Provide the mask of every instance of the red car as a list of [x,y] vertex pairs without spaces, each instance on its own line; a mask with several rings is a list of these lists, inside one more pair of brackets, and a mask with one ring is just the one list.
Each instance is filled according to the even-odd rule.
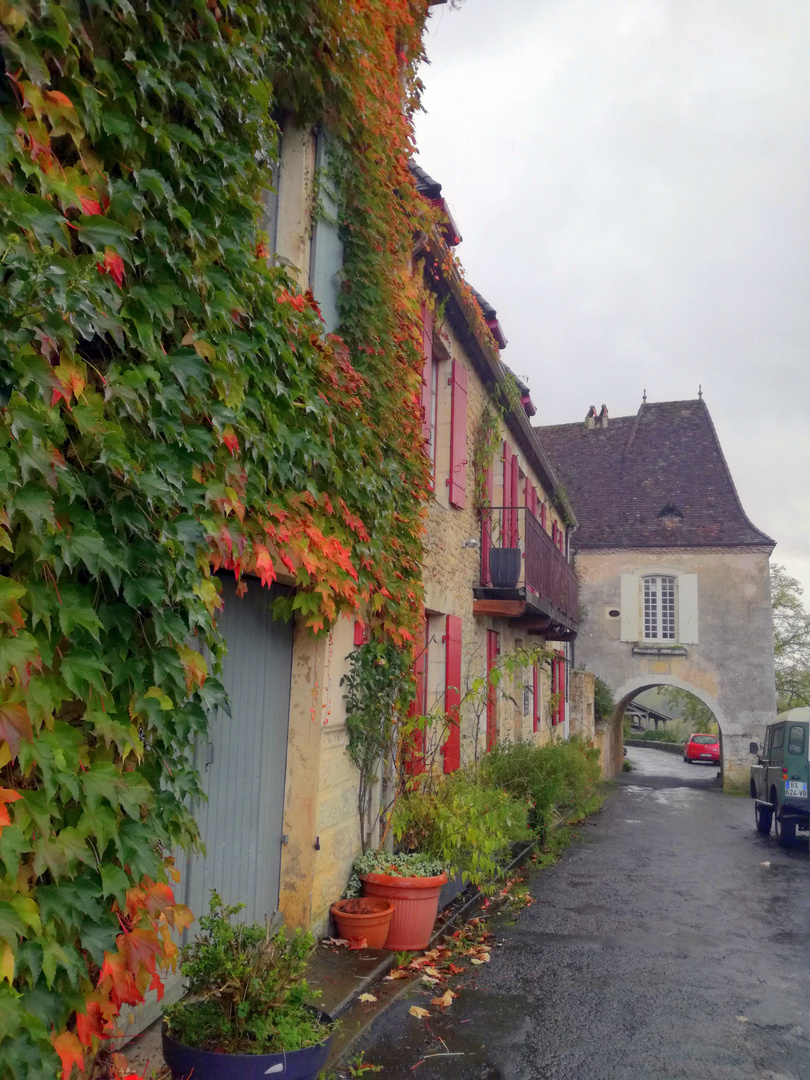
[[689,763],[702,762],[711,764],[720,762],[720,745],[718,736],[707,734],[692,734],[684,745],[683,752],[683,761]]

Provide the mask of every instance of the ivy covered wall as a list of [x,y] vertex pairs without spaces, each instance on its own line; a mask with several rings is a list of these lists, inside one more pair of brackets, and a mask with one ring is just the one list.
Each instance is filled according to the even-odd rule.
[[[363,610],[387,638],[407,646],[420,611],[419,563],[426,478],[418,403],[421,367],[418,283],[409,272],[413,236],[431,225],[407,168],[426,0],[268,0],[246,4],[200,0],[0,0],[0,614],[0,1076],[18,1080],[123,1075],[124,1061],[105,1054],[104,1043],[122,1003],[137,1003],[174,957],[169,931],[190,919],[172,895],[171,847],[195,842],[196,829],[182,801],[199,790],[185,754],[224,692],[190,640],[216,648],[219,568],[272,583],[281,567],[296,585],[278,607],[320,633],[343,611]],[[277,146],[276,116],[329,128],[345,259],[340,337],[325,336],[315,302],[268,263],[266,242],[257,225]]]

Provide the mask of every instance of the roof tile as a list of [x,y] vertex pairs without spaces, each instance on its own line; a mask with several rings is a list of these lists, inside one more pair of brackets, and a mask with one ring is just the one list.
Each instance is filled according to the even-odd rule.
[[742,507],[706,405],[700,400],[642,404],[636,416],[611,418],[606,427],[585,428],[584,423],[535,427],[553,468],[564,485],[580,524],[573,538],[576,548],[720,546],[774,545],[774,541],[751,523]]

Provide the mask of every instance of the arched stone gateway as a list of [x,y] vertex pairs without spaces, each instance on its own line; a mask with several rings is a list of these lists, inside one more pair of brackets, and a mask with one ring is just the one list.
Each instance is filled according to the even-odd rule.
[[[680,679],[676,679],[669,676],[661,676],[652,681],[641,679],[619,687],[616,696],[616,710],[601,733],[601,747],[606,775],[613,775],[620,769],[623,756],[623,723],[627,706],[640,694],[648,690],[671,687],[686,691],[698,698],[712,713],[719,727],[722,754],[720,763],[725,764],[725,739],[728,731],[729,747],[734,739],[747,738],[744,732],[734,731],[731,723],[722,713],[715,699]],[[747,763],[744,764],[746,782],[747,780]],[[747,742],[744,746],[747,755]]]
[[580,588],[580,626],[575,655],[576,666],[589,669],[609,684],[619,705],[603,737],[605,775],[613,775],[621,766],[621,715],[630,700],[648,686],[674,686],[694,694],[712,710],[722,730],[724,786],[748,785],[749,741],[761,740],[765,724],[775,713],[776,704],[768,560],[775,543],[750,522],[743,510],[703,400],[642,405],[637,416],[583,425],[565,425],[538,429],[557,475],[562,476],[580,525],[572,540]]

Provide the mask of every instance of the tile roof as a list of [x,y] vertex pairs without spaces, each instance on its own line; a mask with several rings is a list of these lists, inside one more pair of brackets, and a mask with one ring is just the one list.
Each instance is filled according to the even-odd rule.
[[584,423],[536,427],[543,448],[565,488],[580,524],[573,538],[575,548],[614,548],[774,545],[774,541],[751,523],[742,507],[706,405],[700,400],[642,404],[636,416],[609,419],[607,427],[586,428]]

